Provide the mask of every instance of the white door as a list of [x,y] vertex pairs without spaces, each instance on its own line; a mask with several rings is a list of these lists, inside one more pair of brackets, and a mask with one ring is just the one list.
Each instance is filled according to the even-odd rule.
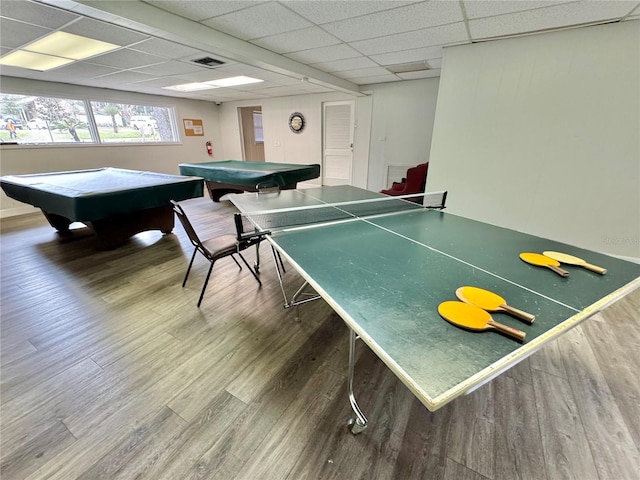
[[323,135],[323,185],[351,185],[352,176],[354,129],[354,119],[355,101],[341,101],[339,102],[324,102],[323,107],[323,118],[324,122]]

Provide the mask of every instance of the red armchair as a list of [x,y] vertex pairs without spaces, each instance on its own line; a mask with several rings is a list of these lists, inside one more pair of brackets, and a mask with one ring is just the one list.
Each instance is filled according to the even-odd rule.
[[391,189],[381,190],[381,193],[388,195],[395,196],[423,193],[425,192],[427,172],[428,170],[428,162],[424,163],[408,169],[406,175],[402,182],[394,182]]

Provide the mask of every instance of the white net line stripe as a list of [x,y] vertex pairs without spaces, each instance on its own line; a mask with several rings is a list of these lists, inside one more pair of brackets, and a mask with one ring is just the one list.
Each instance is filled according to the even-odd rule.
[[[396,197],[381,197],[371,199],[296,207],[241,213],[242,217],[250,220],[253,225],[265,230],[331,222],[353,218],[361,218],[384,214],[419,210],[430,207],[434,208],[442,207],[443,192],[432,193],[416,195],[408,195]],[[407,201],[406,198],[415,198],[424,197],[439,201],[426,207],[418,203]]]

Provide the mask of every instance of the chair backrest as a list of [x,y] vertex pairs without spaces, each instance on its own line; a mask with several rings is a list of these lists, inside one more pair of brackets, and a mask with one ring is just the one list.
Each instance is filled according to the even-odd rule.
[[200,239],[183,209],[178,203],[173,200],[171,200],[174,212],[181,223],[189,238],[191,242],[195,247],[199,249],[206,255],[205,250]]
[[408,169],[406,175],[406,185],[405,189],[406,193],[419,193],[425,191],[426,180],[428,168],[428,162]]

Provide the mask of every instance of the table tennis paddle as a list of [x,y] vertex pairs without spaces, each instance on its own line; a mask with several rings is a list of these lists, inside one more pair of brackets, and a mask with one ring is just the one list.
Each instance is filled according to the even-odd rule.
[[606,269],[586,262],[586,261],[581,258],[567,254],[559,252],[553,251],[546,251],[542,253],[548,257],[552,258],[562,263],[579,266],[600,274],[603,275],[608,271]]
[[444,301],[438,307],[438,312],[447,321],[461,328],[473,331],[495,330],[523,343],[526,333],[493,320],[490,314],[486,311],[476,306],[470,304],[457,301]]
[[530,253],[526,252],[519,255],[521,259],[527,263],[538,266],[542,266],[546,267],[550,269],[559,275],[565,277],[569,275],[569,272],[559,267],[560,263],[558,261],[544,255],[536,253]]
[[533,323],[535,319],[535,315],[528,313],[507,304],[506,300],[502,297],[490,291],[476,287],[470,286],[464,286],[458,288],[455,293],[458,299],[462,301],[476,306],[484,310],[491,312],[506,312],[517,318],[526,322],[529,324]]

